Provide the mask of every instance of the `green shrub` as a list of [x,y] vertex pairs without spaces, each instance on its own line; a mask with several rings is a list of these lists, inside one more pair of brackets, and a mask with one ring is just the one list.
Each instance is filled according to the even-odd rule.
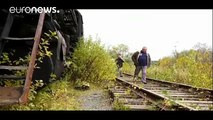
[[122,70],[123,70],[123,72],[127,73],[134,74],[135,67],[133,63],[124,62]]
[[58,80],[51,83],[46,86],[41,90],[39,92],[34,90],[36,89],[36,88],[43,85],[41,80],[37,81],[35,85],[34,83],[31,87],[30,92],[29,101],[27,104],[23,105],[18,104],[7,106],[0,107],[0,110],[38,110],[42,111],[47,110],[77,110],[80,105],[79,104],[75,97],[76,95],[76,90],[75,92],[73,85],[67,80],[70,80],[70,76],[67,74],[62,80]]
[[196,87],[200,87],[212,89],[212,51],[207,48],[200,48],[197,50],[192,49],[190,50],[186,50],[176,54],[178,54],[178,56],[168,57],[166,57],[160,60],[157,65],[153,65],[149,68],[147,73],[149,77],[166,80],[169,81],[182,83],[191,85]]
[[100,41],[93,41],[91,37],[87,38],[89,39],[84,39],[82,38],[78,43],[76,49],[75,49],[71,59],[72,62],[71,67],[71,71],[72,69],[71,75],[74,80],[78,80],[91,82],[100,83],[106,80],[115,80],[116,74],[116,67],[115,62],[109,54],[100,43]]

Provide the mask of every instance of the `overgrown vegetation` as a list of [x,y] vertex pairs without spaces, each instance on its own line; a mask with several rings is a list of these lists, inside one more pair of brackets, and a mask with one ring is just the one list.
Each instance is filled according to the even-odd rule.
[[36,84],[32,85],[30,90],[31,90],[29,98],[29,103],[28,103],[25,105],[15,105],[0,107],[0,110],[43,110],[74,110],[78,109],[79,105],[78,101],[76,99],[76,92],[72,84],[68,81],[70,81],[70,76],[69,78],[67,74],[65,77],[65,78],[62,79],[49,84],[43,89],[37,93],[36,88],[42,86],[42,82],[40,81],[39,80]]
[[[212,54],[212,49],[205,44],[197,43],[194,47],[194,48],[189,50],[185,50],[180,52],[175,51],[173,55],[174,56],[171,56],[165,57],[158,61],[152,62],[153,63],[150,68],[148,68],[147,72],[147,76],[153,78],[169,81],[187,84],[197,87],[199,87],[213,89],[212,82]],[[133,74],[135,68],[132,62],[125,62],[123,67],[123,71],[129,73]],[[141,74],[138,75],[141,76]]]
[[[79,91],[73,88],[77,85],[81,84],[89,86],[89,82],[97,83],[98,84],[103,83],[103,85],[107,86],[106,82],[109,80],[115,80],[116,70],[116,66],[114,61],[107,51],[101,46],[99,41],[92,41],[92,38],[87,39],[81,39],[78,44],[73,54],[72,58],[65,62],[69,69],[66,69],[65,74],[63,79],[55,81],[54,78],[54,74],[50,75],[54,82],[49,84],[39,92],[36,91],[36,88],[43,86],[42,80],[37,80],[36,83],[31,86],[29,100],[28,104],[24,105],[15,105],[0,107],[1,110],[79,110],[79,102],[77,99]],[[50,57],[52,54],[47,51],[49,47],[40,47],[40,51],[39,56],[46,56]],[[6,86],[11,86],[18,85],[23,86],[23,82],[19,83],[18,81],[11,82],[4,81]],[[41,41],[41,43],[45,42],[43,45],[48,45],[48,43],[44,41]],[[5,61],[9,60],[7,56],[6,54]],[[42,59],[41,60],[42,63]]]
[[77,82],[79,81],[83,81],[97,83],[105,83],[105,81],[111,80],[115,80],[116,74],[116,66],[114,61],[110,55],[104,48],[100,43],[100,41],[95,41],[90,37],[87,39],[81,39],[78,43],[76,49],[75,49],[71,59],[72,63],[71,64],[71,78]]
[[198,43],[195,47],[194,49],[188,50],[183,51],[178,53],[179,52],[174,53],[174,56],[168,57],[166,57],[160,60],[159,61],[156,65],[154,65],[149,69],[148,70],[148,77],[149,77],[166,80],[174,82],[177,82],[187,84],[198,87],[207,88],[212,89],[212,52],[211,48],[209,48],[204,44],[202,44]]
[[123,110],[127,111],[131,109],[123,104],[125,103],[123,103],[117,99],[113,102],[112,106],[114,111],[115,110],[120,111],[125,111]]
[[[35,81],[30,87],[29,102],[25,105],[18,105],[20,104],[7,106],[0,107],[1,110],[74,110],[78,108],[78,103],[75,98],[75,91],[70,83],[70,78],[68,78],[68,75],[65,75],[65,78],[61,80],[55,81],[55,74],[51,74],[51,81],[54,81],[45,87],[45,88],[38,92],[37,89],[43,86],[44,84],[42,80],[35,80]],[[39,45],[39,49],[37,58],[37,62],[43,62],[43,58],[47,56],[47,57],[51,57],[52,53],[49,50],[49,43],[50,41],[54,36],[57,40],[56,32],[49,31],[49,34],[45,32],[45,39],[41,38],[41,41]],[[1,62],[0,63],[1,64],[14,65],[18,65],[27,66],[29,63],[31,51],[30,50],[29,54],[22,58],[18,57],[20,58],[17,60],[10,60],[13,56],[15,52],[15,50],[13,50],[9,53],[3,53]],[[0,84],[6,87],[7,86],[19,86],[23,87],[23,85],[24,81],[10,80],[2,80],[1,82],[0,80]],[[26,70],[20,70],[18,71],[14,71],[14,74],[18,76],[25,76],[26,72]]]
[[129,62],[125,62],[123,66],[123,72],[132,74],[133,76],[135,68],[135,67],[133,63],[134,62],[127,63]]
[[[50,42],[53,38],[58,39],[57,35],[55,31],[49,31],[49,35],[48,33],[44,33],[43,39],[42,37],[38,47],[38,50],[36,62],[43,62],[43,58],[46,57],[51,57],[53,55],[51,51],[49,49]],[[23,66],[28,66],[30,59],[31,51],[29,51],[29,53],[23,57],[19,57],[17,60],[12,58],[15,56],[16,52],[16,50],[15,49],[11,49],[9,53],[4,51],[0,57],[0,65]],[[23,76],[27,76],[26,75],[27,70],[25,69],[23,70],[19,70],[11,71],[15,76],[19,76],[19,77]],[[35,65],[35,69],[39,69],[39,68],[36,63]],[[0,81],[0,84],[4,84],[4,81]],[[12,59],[14,60],[11,60]]]

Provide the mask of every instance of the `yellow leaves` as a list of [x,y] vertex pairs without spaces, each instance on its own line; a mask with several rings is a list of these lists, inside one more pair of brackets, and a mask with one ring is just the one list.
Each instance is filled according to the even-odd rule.
[[166,101],[164,105],[167,106],[171,106],[172,104],[170,101]]
[[184,51],[180,52],[178,57],[166,57],[160,60],[158,65],[151,66],[148,70],[147,73],[149,77],[160,79],[164,79],[168,81],[170,81],[188,84],[193,86],[200,87],[208,88],[212,88],[212,62],[210,59],[211,53],[212,55],[212,51],[203,53],[202,54],[198,51],[192,50],[188,50],[190,51]]
[[9,53],[5,52],[4,53],[3,51],[2,56],[0,56],[1,60],[0,59],[0,64],[2,64],[6,63],[11,64],[11,61],[9,57]]
[[[49,41],[42,38],[41,39],[40,45],[45,45],[49,45]],[[46,47],[47,47],[48,46],[46,46]]]
[[46,49],[46,54],[45,55],[49,57],[51,57],[53,55],[51,51],[47,51]]
[[104,48],[98,41],[93,41],[90,37],[90,39],[81,40],[79,41],[75,50],[72,56],[72,64],[71,68],[73,71],[72,76],[76,78],[80,78],[84,81],[93,81],[93,82],[97,81],[110,80],[114,80],[116,76],[115,75],[116,71],[116,67],[115,62],[110,59],[112,59],[111,57]]
[[44,33],[48,38],[47,39],[41,38],[40,45],[39,43],[39,48],[38,57],[39,55],[38,60],[40,62],[42,62],[42,59],[46,56],[50,57],[54,54],[50,51],[49,52],[50,39],[51,41],[53,37],[57,38],[56,34],[57,36],[57,33],[55,31],[53,32],[49,30],[50,34],[46,33]]
[[134,66],[133,65],[126,62],[125,61],[122,68],[123,72],[129,73],[133,73],[134,71]]
[[49,37],[51,36],[47,33],[43,33],[47,36]]
[[172,65],[173,65],[173,61],[171,57],[166,57],[162,59],[159,61],[159,66],[164,67],[162,68],[167,67],[168,67]]

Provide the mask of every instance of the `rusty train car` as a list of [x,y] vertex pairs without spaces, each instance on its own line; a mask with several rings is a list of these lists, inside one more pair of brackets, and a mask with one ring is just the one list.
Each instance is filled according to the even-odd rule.
[[[77,41],[83,36],[83,18],[80,12],[76,9],[59,9],[59,13],[46,13],[43,23],[41,34],[41,38],[48,38],[48,34],[52,34],[52,32],[55,32],[57,37],[52,37],[47,40],[49,41],[48,50],[53,54],[50,56],[44,56],[41,62],[36,61],[36,65],[38,69],[34,69],[32,81],[38,80],[42,80],[48,84],[51,77],[51,74],[55,74],[58,79],[61,76],[64,70],[66,58],[70,56],[76,46]],[[34,43],[34,37],[38,23],[39,19],[39,13],[20,13],[10,13],[9,10],[1,9],[0,12],[1,17],[0,22],[0,34],[1,32],[0,41],[0,80],[10,80],[8,79],[17,80],[24,80],[26,76],[18,76],[14,75],[14,71],[26,70],[29,67],[17,63],[21,63],[20,58],[24,58],[31,53]],[[0,86],[0,105],[15,103],[20,102],[20,96],[24,93],[24,88],[20,88],[6,87]]]

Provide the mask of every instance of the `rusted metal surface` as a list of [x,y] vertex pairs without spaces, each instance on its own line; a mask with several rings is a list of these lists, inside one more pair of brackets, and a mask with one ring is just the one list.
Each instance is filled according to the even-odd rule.
[[29,93],[32,80],[32,77],[34,69],[36,58],[37,53],[39,44],[40,42],[41,35],[44,21],[45,15],[44,11],[43,13],[40,14],[38,23],[35,35],[35,39],[31,56],[29,66],[27,72],[25,83],[22,96],[19,99],[19,103],[23,103],[23,104],[27,102],[28,100]]
[[4,105],[8,105],[18,103],[18,101],[22,93],[23,88],[21,87],[0,87],[0,106]]
[[[197,89],[191,88],[189,88],[189,86],[184,87],[184,85],[180,85],[181,89],[180,90],[179,85],[174,86],[170,81],[170,83],[166,83],[166,81],[162,82],[163,81],[151,80],[147,79],[148,84],[144,84],[140,81],[133,82],[132,77],[131,75],[126,75],[122,78],[117,78],[117,81],[121,82],[124,85],[128,86],[136,94],[140,96],[157,105],[163,109],[164,110],[209,110],[213,110],[212,94],[212,91],[210,90],[203,89],[204,93],[202,94],[198,94]],[[168,106],[164,104],[167,100],[172,104]],[[158,103],[160,100],[163,104]],[[202,91],[200,87],[198,91]],[[189,89],[193,89],[190,92]],[[196,91],[192,91],[195,90],[196,90]]]

